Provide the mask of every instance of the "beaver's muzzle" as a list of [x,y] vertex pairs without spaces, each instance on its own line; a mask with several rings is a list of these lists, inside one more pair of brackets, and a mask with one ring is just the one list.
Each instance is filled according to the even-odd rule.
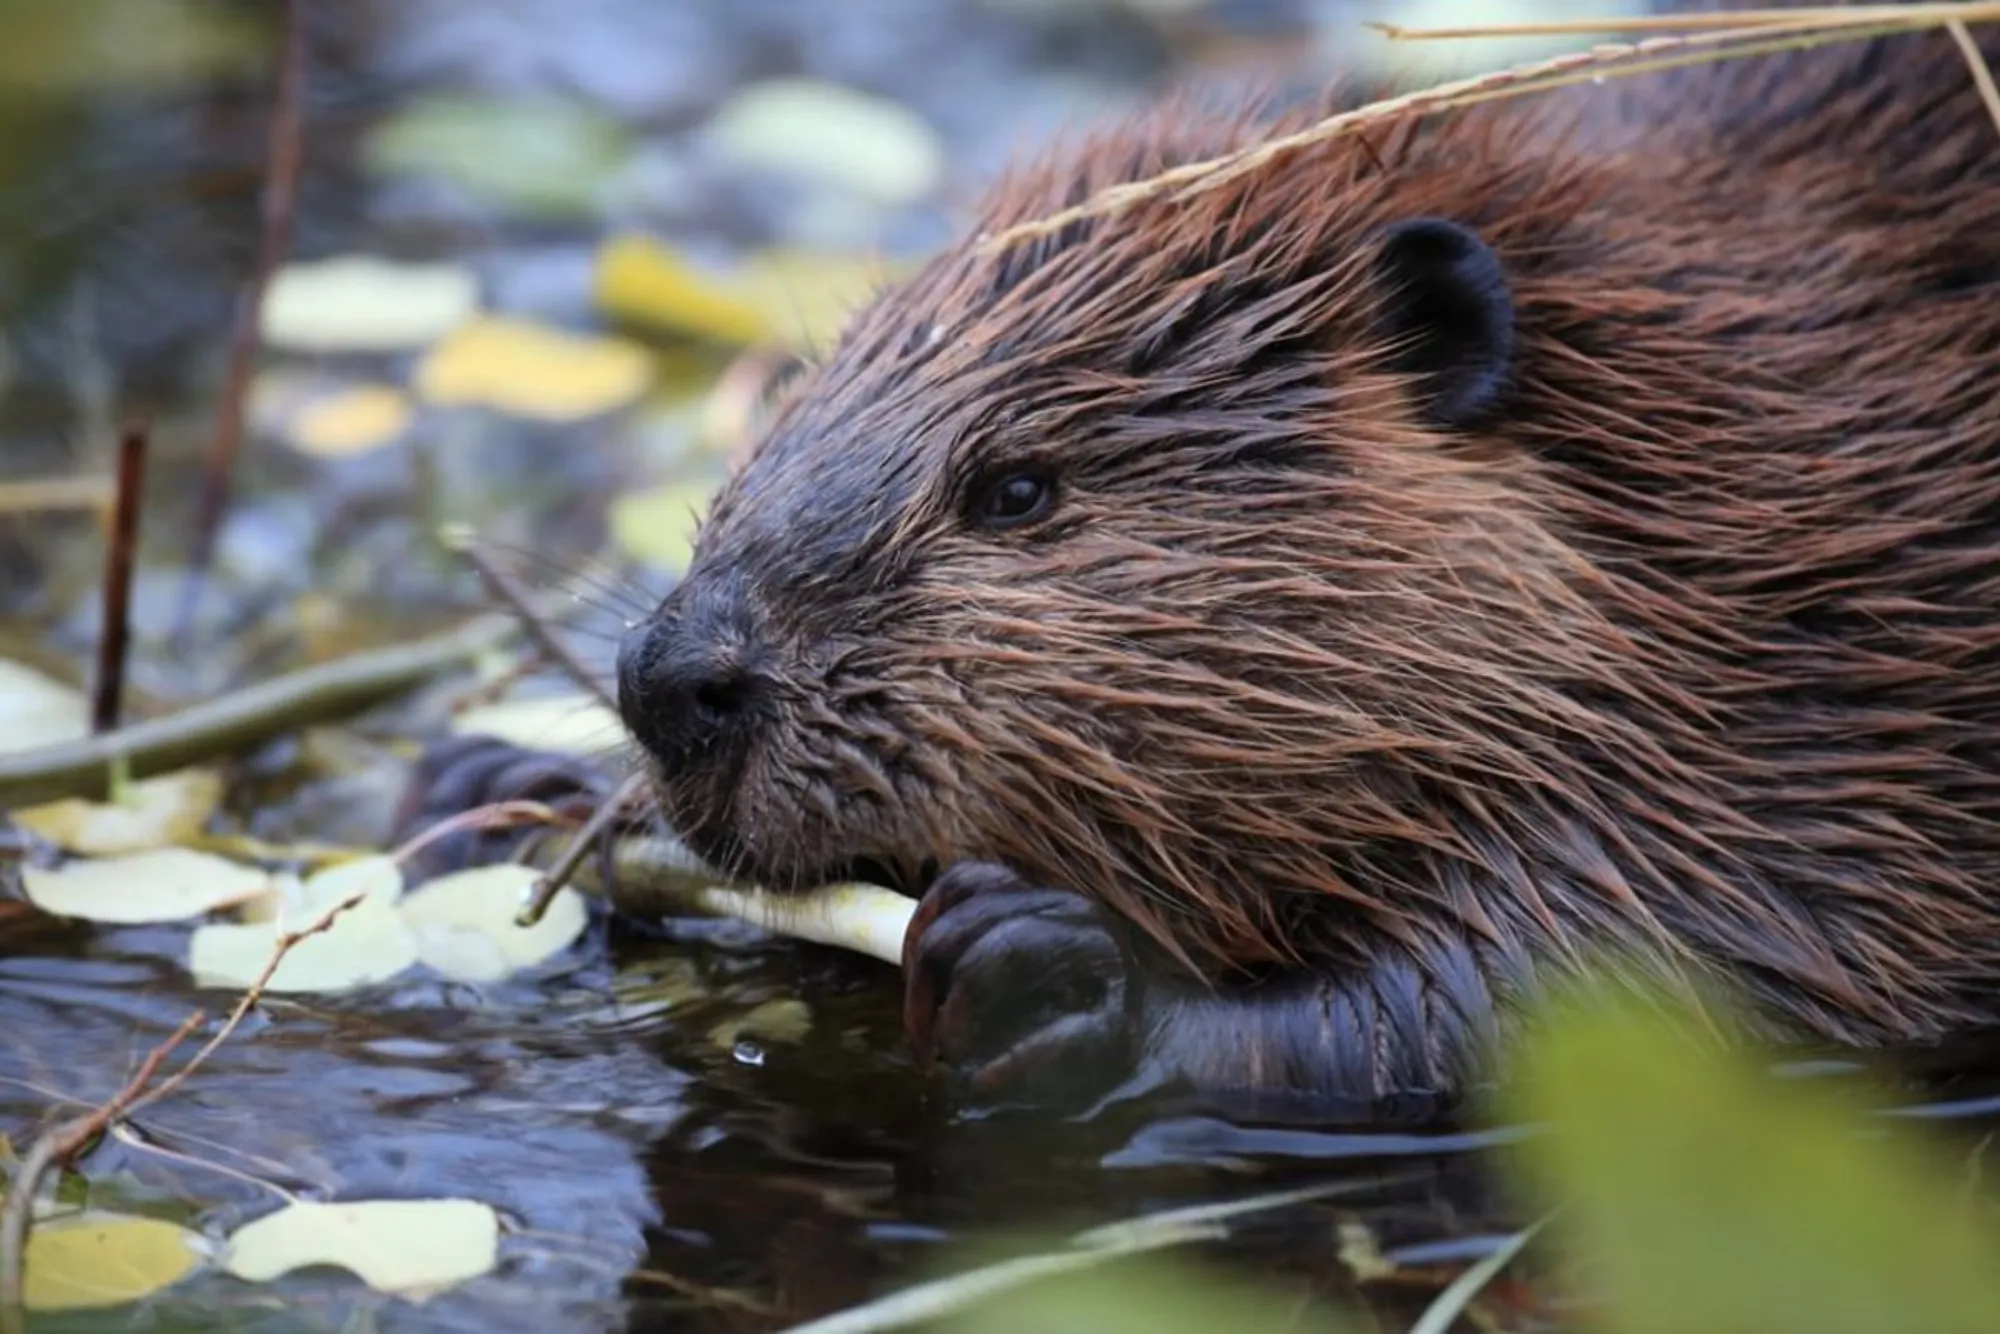
[[755,667],[756,656],[740,598],[729,588],[687,581],[674,591],[650,618],[630,629],[621,642],[617,659],[618,706],[625,725],[669,779],[697,766],[731,768],[750,742],[766,693],[766,683]]

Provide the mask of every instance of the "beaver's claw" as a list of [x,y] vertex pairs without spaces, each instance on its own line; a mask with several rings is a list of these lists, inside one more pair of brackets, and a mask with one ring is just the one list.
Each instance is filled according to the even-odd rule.
[[[527,749],[492,736],[458,736],[430,747],[416,763],[398,813],[392,840],[400,845],[438,823],[488,805],[509,801],[532,801],[581,819],[611,792],[611,779],[587,762],[564,754]],[[424,874],[434,874],[502,860],[511,855],[530,830],[520,826],[455,831],[425,845],[417,859]]]
[[1090,899],[1065,890],[1035,886],[1001,866],[964,862],[948,868],[925,894],[904,937],[905,1022],[920,1063],[942,1067],[963,1103],[1021,1102],[1047,1109],[1082,1107],[1103,1097],[1132,1072],[1138,984],[1119,925]]

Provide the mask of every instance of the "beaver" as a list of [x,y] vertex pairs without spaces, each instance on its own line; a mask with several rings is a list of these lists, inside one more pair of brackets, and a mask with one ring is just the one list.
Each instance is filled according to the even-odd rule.
[[906,944],[906,1016],[915,1044],[971,1098],[1093,1098],[1140,1072],[1201,1087],[1372,1096],[1465,1090],[1532,996],[1601,952],[1674,987],[1722,981],[1749,999],[1755,1036],[1868,1048],[1926,1042],[2000,1019],[2000,137],[1951,38],[1935,30],[1712,65],[1482,106],[1284,152],[1196,193],[1160,193],[1009,242],[995,237],[1117,185],[1295,130],[1323,108],[1213,116],[1174,103],[1035,155],[994,186],[962,239],[858,312],[830,354],[788,386],[756,448],[711,503],[684,578],[619,648],[618,699],[669,822],[715,866],[779,890],[860,874],[922,895]]

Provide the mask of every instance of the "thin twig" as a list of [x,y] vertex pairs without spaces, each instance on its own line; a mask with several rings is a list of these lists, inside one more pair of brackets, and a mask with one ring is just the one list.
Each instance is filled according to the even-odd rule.
[[429,825],[388,854],[393,861],[405,862],[425,848],[451,834],[470,829],[491,830],[526,825],[553,825],[565,823],[565,816],[543,803],[525,800],[508,800],[475,807]]
[[1548,1221],[1546,1217],[1514,1234],[1504,1243],[1459,1274],[1427,1307],[1408,1334],[1447,1334],[1483,1289],[1497,1277],[1523,1250]]
[[[1854,22],[1837,11],[1798,11],[1815,17],[1803,21],[1644,39],[1637,43],[1608,45],[1453,81],[1384,99],[1231,153],[1183,165],[1140,180],[1107,187],[1077,205],[1008,227],[982,239],[980,249],[989,253],[1023,240],[1050,235],[1075,222],[1111,213],[1172,190],[1175,201],[1184,201],[1262,168],[1281,156],[1356,134],[1364,128],[1425,117],[1488,102],[1519,98],[1572,86],[1695,66],[1935,28],[1974,13],[1972,6],[1901,6],[1894,21],[1885,17],[1868,24]],[[1980,5],[1978,10],[2000,13],[2000,5]]]
[[568,845],[536,882],[532,893],[517,915],[516,924],[525,929],[539,923],[556,895],[573,877],[582,861],[632,805],[646,785],[644,774],[634,774],[604,800],[574,836]]
[[82,740],[0,755],[0,809],[14,809],[68,797],[103,801],[110,791],[113,765],[123,764],[126,778],[137,780],[237,752],[288,732],[351,716],[496,648],[516,632],[512,617],[493,613],[436,637],[359,653],[272,679],[155,719]]
[[331,906],[305,928],[279,934],[263,968],[214,1035],[173,1074],[155,1086],[148,1087],[165,1058],[207,1018],[202,1010],[190,1014],[167,1040],[152,1049],[133,1076],[107,1102],[89,1113],[57,1124],[37,1139],[10,1184],[0,1215],[0,1311],[20,1310],[26,1243],[34,1199],[42,1177],[54,1167],[71,1159],[113,1122],[164,1099],[179,1088],[232,1035],[248,1012],[260,1001],[271,977],[296,945],[331,928],[336,919],[368,898],[368,890],[360,890]]
[[32,1205],[44,1175],[75,1156],[125,1110],[133,1106],[168,1054],[190,1035],[207,1018],[203,1011],[195,1011],[144,1059],[131,1078],[106,1103],[86,1114],[62,1121],[43,1132],[32,1145],[11,1179],[0,1214],[0,1310],[18,1311],[22,1306],[26,1242],[32,1216]]
[[131,581],[139,519],[143,506],[148,429],[145,424],[133,424],[122,432],[119,444],[116,497],[113,509],[101,602],[100,631],[92,705],[92,732],[101,734],[118,726],[129,643]]
[[233,1033],[250,1011],[260,1001],[271,978],[292,950],[305,940],[328,931],[340,916],[359,905],[370,894],[366,889],[357,891],[323,911],[319,917],[303,928],[280,933],[263,968],[244,993],[216,1033],[177,1071],[154,1088],[140,1092],[128,1105],[128,1111],[135,1111],[160,1101],[179,1088]]
[[584,663],[534,604],[531,595],[509,574],[501,569],[479,542],[475,533],[466,525],[454,524],[440,530],[439,539],[446,547],[464,557],[477,574],[488,593],[513,613],[528,637],[581,688],[615,711],[616,701],[604,680]]
[[280,58],[261,205],[262,233],[253,272],[239,297],[232,328],[218,414],[193,531],[194,545],[173,636],[175,643],[185,645],[230,497],[231,478],[242,439],[252,365],[258,346],[264,295],[271,278],[290,252],[298,184],[301,169],[306,70],[306,26],[303,0],[283,0]]
[[1979,47],[1962,21],[1951,21],[1946,26],[1965,59],[1976,88],[1997,128],[2000,128],[2000,88],[1996,88],[1994,77]]
[[1411,28],[1385,21],[1367,21],[1363,24],[1392,40],[1409,41],[1578,36],[1624,33],[1756,28],[1807,22],[1835,25],[1842,23],[1902,22],[1913,15],[1930,16],[1937,23],[1981,20],[2000,16],[2000,5],[1986,0],[1961,0],[1940,4],[1890,4],[1759,9],[1655,15],[1614,16],[1447,28]]
[[1381,1179],[1371,1178],[1318,1184],[1209,1205],[1176,1208],[1082,1231],[1069,1238],[1069,1248],[1015,1257],[902,1289],[860,1305],[792,1327],[790,1334],[867,1334],[940,1320],[990,1298],[1035,1282],[1103,1265],[1133,1255],[1228,1237],[1228,1223],[1239,1217],[1301,1203],[1379,1188]]

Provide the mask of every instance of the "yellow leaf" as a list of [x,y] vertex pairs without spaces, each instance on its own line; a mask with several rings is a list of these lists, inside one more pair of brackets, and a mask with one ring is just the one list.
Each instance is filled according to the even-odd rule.
[[250,1282],[266,1282],[298,1268],[323,1264],[347,1269],[377,1291],[420,1301],[463,1281],[489,1272],[497,1262],[499,1222],[491,1207],[471,1199],[379,1200],[333,1204],[297,1202],[243,1226],[230,1236],[226,1267],[234,1276]]
[[286,438],[300,452],[319,457],[346,457],[362,454],[391,443],[407,429],[413,412],[407,395],[389,385],[360,385],[324,396],[302,408],[290,423]]
[[691,555],[697,521],[718,486],[711,482],[681,482],[621,495],[610,506],[607,518],[611,541],[628,555],[667,572],[683,571]]
[[255,897],[271,884],[267,873],[213,855],[182,848],[164,847],[113,857],[71,861],[57,868],[22,867],[22,882],[29,898],[41,910],[57,916],[120,924],[178,921]]
[[427,353],[417,368],[414,387],[421,396],[437,404],[483,406],[514,415],[554,421],[569,421],[601,414],[637,400],[646,390],[653,376],[653,362],[644,348],[627,340],[578,334],[518,319],[487,317],[463,325]]
[[804,351],[822,351],[831,347],[850,317],[889,281],[914,267],[861,256],[844,256],[803,249],[773,249],[759,254],[746,261],[742,281],[745,294],[760,304],[787,344]]
[[517,912],[541,874],[535,868],[512,863],[484,866],[437,877],[415,890],[401,905],[402,914],[415,932],[422,961],[446,976],[469,982],[495,981],[540,962],[567,948],[583,932],[588,916],[581,896],[569,887],[559,891],[538,923],[525,929],[515,922]]
[[598,253],[595,287],[597,305],[607,316],[733,346],[769,341],[806,351],[823,350],[831,345],[849,317],[888,280],[909,268],[873,258],[804,249],[779,248],[757,254],[732,271],[714,272],[698,269],[652,238],[630,234],[608,242]]
[[130,783],[118,801],[104,803],[67,799],[17,811],[12,816],[18,824],[72,852],[102,855],[129,853],[184,843],[200,835],[221,799],[224,785],[220,776],[211,770],[189,769]]
[[[285,956],[266,986],[270,992],[335,992],[385,981],[398,975],[419,959],[414,933],[393,905],[372,895],[340,915],[329,929],[300,941]],[[274,922],[204,924],[191,933],[188,969],[198,986],[232,989],[246,988],[263,971],[277,943],[279,924]],[[308,915],[287,911],[285,925],[295,930],[309,925],[322,915],[317,910]]]
[[202,1258],[201,1239],[196,1233],[161,1220],[91,1211],[40,1221],[29,1235],[25,1251],[25,1304],[29,1309],[46,1311],[116,1306],[136,1301],[172,1284],[192,1270]]
[[357,893],[362,893],[382,906],[394,906],[405,887],[401,865],[386,853],[359,857],[329,865],[311,874],[300,887],[300,910],[310,915],[297,924],[301,925]]
[[644,236],[615,237],[599,250],[595,271],[595,299],[599,309],[610,315],[727,343],[752,343],[774,335],[761,307],[729,288],[722,278],[697,270],[665,247]]

